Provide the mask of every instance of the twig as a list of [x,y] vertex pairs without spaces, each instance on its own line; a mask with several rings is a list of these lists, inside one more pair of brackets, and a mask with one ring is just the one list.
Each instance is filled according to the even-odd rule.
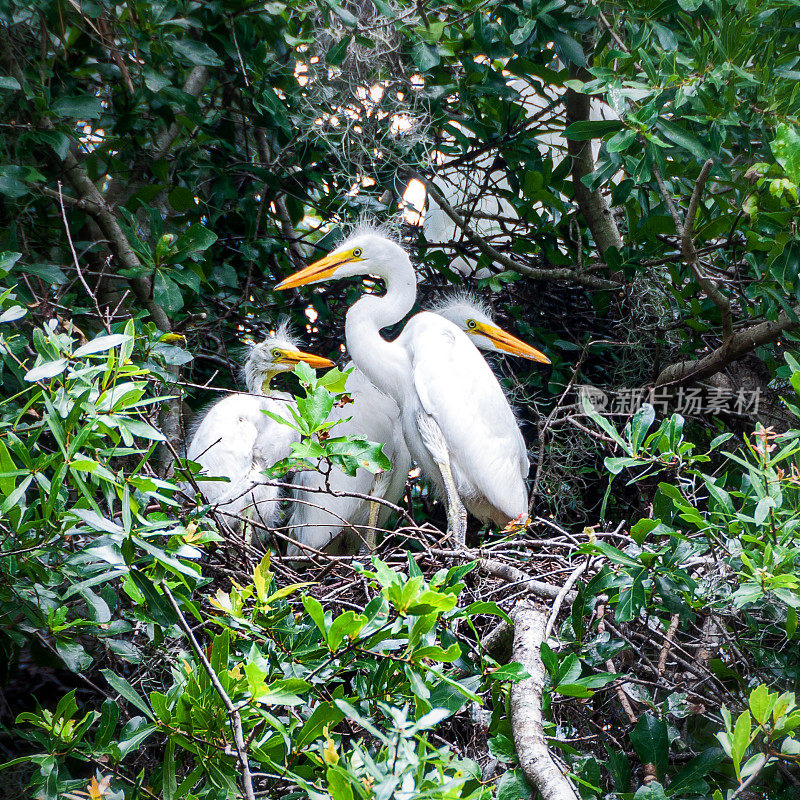
[[760,774],[770,759],[765,759],[758,769],[753,772],[744,782],[740,784],[728,800],[734,800],[742,794],[755,780]]
[[228,695],[198,642],[166,583],[161,583],[164,593],[177,616],[179,624],[187,637],[198,659],[206,670],[210,680],[226,708],[231,722],[234,739],[234,745],[241,768],[243,789],[246,800],[255,800],[252,778],[242,727],[241,716]]
[[[615,690],[619,701],[630,723],[633,725],[637,724],[638,718],[622,685],[622,684],[616,686]],[[597,610],[598,625],[597,626],[598,633],[603,633],[605,630],[605,623],[604,619],[607,599],[606,595],[601,595],[598,605]],[[606,667],[609,672],[614,673],[618,672],[617,671],[612,658],[606,660]]]
[[553,604],[547,623],[544,637],[546,641],[549,638],[564,600],[574,584],[587,568],[590,560],[586,559],[583,563],[578,566],[571,574],[557,595]]
[[[478,559],[477,564],[479,569],[493,576],[512,583],[524,584],[524,588],[530,593],[542,598],[556,600],[563,588],[536,580],[523,571],[512,566],[492,559]],[[566,599],[570,602],[574,601],[576,593],[568,591],[561,600]]]
[[713,165],[713,160],[708,159],[703,165],[696,180],[683,222],[681,221],[673,201],[668,191],[658,166],[654,164],[653,169],[660,192],[676,226],[676,231],[679,237],[682,257],[691,270],[706,295],[720,310],[724,341],[730,340],[732,333],[732,324],[729,298],[721,292],[715,281],[703,273],[694,243],[694,223],[699,207],[701,197]]
[[103,324],[107,332],[111,333],[110,327],[101,310],[95,293],[93,293],[86,280],[81,269],[77,253],[72,238],[64,206],[61,181],[58,181],[58,194],[62,219],[78,277],[81,283],[94,304],[98,317]]

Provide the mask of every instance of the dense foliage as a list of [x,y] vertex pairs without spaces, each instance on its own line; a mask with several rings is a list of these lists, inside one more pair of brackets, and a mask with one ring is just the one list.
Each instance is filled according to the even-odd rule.
[[[317,798],[524,798],[531,792],[508,715],[510,689],[526,676],[501,640],[516,600],[564,586],[541,657],[548,672],[543,708],[550,744],[582,798],[789,798],[797,795],[800,713],[796,703],[800,536],[800,366],[793,355],[799,312],[800,12],[795,4],[684,0],[668,3],[470,2],[138,2],[33,0],[0,6],[0,252],[0,781],[11,797],[220,798],[250,793]],[[243,337],[262,338],[282,312],[291,315],[310,349],[338,358],[344,311],[364,287],[338,285],[304,295],[276,294],[270,288],[364,216],[394,224],[418,262],[422,300],[456,283],[478,292],[503,322],[552,356],[552,372],[499,364],[531,449],[534,520],[523,530],[470,530],[481,551],[452,551],[441,539],[444,512],[417,478],[374,560],[312,558],[302,573],[281,557],[284,530],[266,532],[270,556],[181,489],[178,468],[185,421],[221,388],[236,387]],[[297,458],[328,459],[335,468],[382,467],[377,447],[330,437],[325,419],[342,388],[338,372],[320,380],[303,371],[285,384],[300,395]],[[756,392],[761,406],[680,415],[655,403],[604,415],[573,390],[590,383],[612,400],[629,391],[693,392],[700,383],[717,397]],[[416,177],[452,227],[445,241],[401,219],[405,188]]]

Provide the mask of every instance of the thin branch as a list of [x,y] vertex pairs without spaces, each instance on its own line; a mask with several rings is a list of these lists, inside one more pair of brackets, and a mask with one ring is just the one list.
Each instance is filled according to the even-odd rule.
[[[156,161],[166,156],[180,131],[180,125],[175,121],[156,138],[151,158]],[[197,99],[208,81],[210,76],[208,68],[204,66],[196,66],[190,73],[183,87],[183,92]]]
[[700,264],[697,251],[694,244],[694,222],[698,211],[701,198],[713,165],[713,160],[708,159],[703,165],[694,186],[684,219],[681,221],[674,203],[668,191],[658,166],[654,164],[653,170],[660,193],[673,219],[680,242],[682,258],[689,267],[706,295],[719,309],[722,323],[723,339],[728,341],[732,334],[732,326],[730,302],[729,298],[721,292],[715,281],[704,274]]
[[[524,584],[524,588],[532,594],[545,599],[557,600],[563,587],[556,586],[536,580],[521,570],[505,563],[491,559],[478,559],[477,564],[479,569],[494,577],[513,583]],[[568,590],[562,600],[574,601],[576,593]]]
[[586,559],[582,564],[575,568],[556,597],[551,610],[547,623],[544,636],[545,641],[549,638],[551,634],[564,600],[569,593],[575,583],[587,568],[590,560]]
[[62,187],[61,181],[58,181],[58,194],[62,219],[75,266],[78,278],[89,296],[92,300],[99,320],[101,320],[107,332],[111,334],[111,329],[100,308],[96,295],[91,289],[83,274],[71,235],[63,200]]
[[665,637],[664,644],[661,650],[658,663],[658,676],[661,677],[665,672],[667,661],[671,647],[673,641],[679,624],[680,618],[680,614],[674,614],[671,618],[670,624]]
[[246,800],[255,800],[252,778],[242,727],[241,716],[228,695],[186,620],[169,588],[166,583],[161,583],[164,593],[177,616],[179,624],[188,639],[195,654],[205,669],[211,682],[226,708],[230,719],[234,738],[234,745],[241,768],[243,789]]

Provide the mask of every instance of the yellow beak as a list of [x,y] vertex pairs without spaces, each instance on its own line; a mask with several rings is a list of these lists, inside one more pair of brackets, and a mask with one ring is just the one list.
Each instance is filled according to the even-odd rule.
[[544,364],[551,364],[550,359],[542,352],[532,347],[516,337],[496,326],[478,322],[475,328],[471,332],[481,334],[492,341],[500,350]]
[[360,260],[350,251],[342,253],[332,253],[288,277],[275,286],[275,290],[283,290],[298,287],[310,283],[322,281],[331,277],[340,266],[351,261]]
[[297,350],[282,350],[282,361],[287,363],[296,364],[302,361],[306,363],[314,369],[323,368],[329,368],[334,366],[334,362],[324,357]]

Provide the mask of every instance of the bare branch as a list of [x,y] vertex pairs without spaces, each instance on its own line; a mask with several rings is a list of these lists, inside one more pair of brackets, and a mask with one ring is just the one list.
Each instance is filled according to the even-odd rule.
[[[156,138],[152,154],[153,160],[158,160],[166,156],[180,131],[180,125],[175,121]],[[183,87],[183,91],[197,99],[211,76],[206,66],[196,66],[190,73]]]
[[[479,569],[493,576],[512,583],[524,584],[524,588],[532,594],[542,598],[556,600],[561,592],[561,587],[536,580],[521,570],[505,563],[491,559],[479,559],[477,563]],[[576,592],[569,591],[561,598],[573,603]]]
[[224,688],[193,633],[169,588],[166,583],[161,583],[164,593],[177,616],[179,624],[187,637],[194,652],[206,671],[212,684],[220,697],[227,710],[231,723],[234,739],[234,745],[242,772],[242,781],[245,800],[255,800],[252,778],[243,732],[241,717]]
[[587,568],[589,561],[588,559],[575,568],[556,597],[551,610],[547,623],[544,636],[545,641],[550,636],[565,598],[569,593],[575,583]]
[[556,764],[549,751],[543,730],[542,697],[545,680],[545,670],[540,651],[541,645],[545,639],[548,611],[542,606],[520,603],[513,613],[514,630],[513,660],[519,662],[529,673],[530,677],[512,685],[509,704],[511,724],[515,746],[521,767],[526,777],[538,790],[544,800],[578,800],[579,795],[572,783]]
[[698,381],[715,374],[743,356],[759,347],[776,341],[784,332],[796,329],[800,324],[800,305],[793,307],[791,315],[785,311],[780,312],[776,320],[770,320],[756,324],[732,334],[730,338],[719,347],[701,358],[674,363],[664,368],[656,380],[656,386],[684,383],[690,381]]

